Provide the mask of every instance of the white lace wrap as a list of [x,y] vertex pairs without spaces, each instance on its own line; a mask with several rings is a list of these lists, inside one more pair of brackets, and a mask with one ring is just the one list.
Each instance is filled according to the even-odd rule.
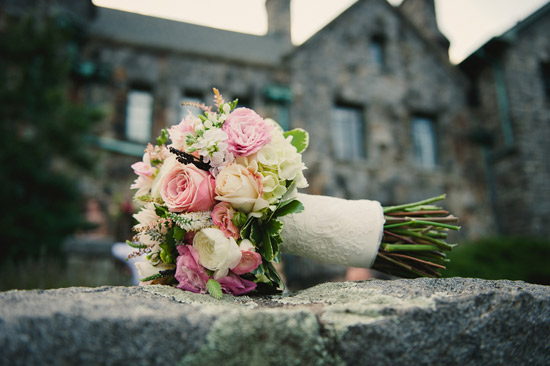
[[382,207],[379,202],[368,200],[348,200],[326,196],[298,194],[297,198],[305,207],[304,212],[281,217],[284,224],[282,234],[284,241],[281,247],[281,252],[314,259],[320,262],[355,267],[370,268],[374,262],[383,236],[383,226],[385,221]]

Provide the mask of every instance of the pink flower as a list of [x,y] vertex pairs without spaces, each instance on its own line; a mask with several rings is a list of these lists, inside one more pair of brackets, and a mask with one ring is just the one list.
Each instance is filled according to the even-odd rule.
[[187,133],[193,133],[195,129],[195,124],[193,120],[193,116],[188,116],[187,119],[183,118],[179,124],[171,127],[168,131],[170,139],[173,142],[172,146],[177,149],[184,149],[186,145]]
[[198,262],[199,255],[195,248],[189,245],[179,246],[177,248],[180,255],[177,259],[175,277],[179,283],[178,288],[197,293],[206,293],[206,284],[209,278],[209,277],[204,268]]
[[212,220],[214,225],[218,226],[227,238],[232,237],[235,239],[239,239],[240,235],[240,231],[238,227],[232,221],[235,211],[228,202],[221,202],[215,206],[212,212]]
[[163,178],[160,187],[160,194],[170,212],[189,212],[210,210],[215,204],[214,196],[215,184],[215,179],[210,173],[200,169],[191,164],[187,165],[177,163]]
[[143,156],[143,160],[139,162],[132,164],[131,167],[138,176],[151,177],[155,171],[157,169],[153,167],[150,161],[150,155],[147,151]]
[[265,145],[270,142],[272,136],[273,126],[265,121],[256,113],[252,110],[247,108],[238,108],[230,113],[223,125],[222,130],[228,134],[228,150],[236,156],[248,156],[258,151]]
[[261,255],[255,251],[253,244],[247,239],[245,239],[240,243],[239,248],[242,254],[241,259],[237,266],[231,269],[231,271],[238,275],[246,274],[255,270],[262,262]]
[[241,295],[250,292],[256,288],[256,283],[252,281],[245,280],[230,271],[229,275],[222,277],[217,280],[220,284],[223,290],[227,293],[235,295]]

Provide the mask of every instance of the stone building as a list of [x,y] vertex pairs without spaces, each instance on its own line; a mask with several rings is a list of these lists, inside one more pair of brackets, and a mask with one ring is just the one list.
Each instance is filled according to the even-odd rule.
[[[290,41],[290,0],[266,0],[269,32],[264,36],[249,35],[93,6],[90,0],[56,0],[47,2],[50,8],[75,18],[87,37],[79,52],[79,99],[105,110],[106,117],[94,141],[104,156],[100,176],[85,182],[85,189],[95,199],[112,204],[105,209],[114,224],[116,217],[129,219],[131,196],[128,187],[134,178],[129,166],[142,154],[145,143],[153,140],[161,128],[177,123],[185,113],[180,104],[187,100],[211,103],[211,87],[219,88],[227,99],[238,97],[241,105],[250,106],[266,117],[272,117],[288,128],[303,127],[311,133],[311,144],[304,156],[311,193],[332,195],[355,199],[370,198],[389,204],[411,201],[446,192],[448,198],[445,205],[461,218],[463,229],[459,238],[472,238],[496,233],[499,226],[509,228],[507,215],[517,213],[525,222],[513,233],[548,235],[548,228],[541,224],[544,216],[548,217],[548,162],[544,160],[544,142],[548,140],[548,101],[530,99],[532,80],[523,77],[540,66],[548,80],[548,40],[543,29],[548,23],[548,12],[541,9],[538,20],[513,32],[519,36],[504,48],[502,40],[493,42],[505,51],[506,81],[522,87],[509,94],[510,120],[515,123],[514,138],[515,154],[499,159],[499,145],[508,146],[497,131],[501,116],[493,112],[500,94],[486,91],[496,87],[490,63],[475,53],[459,67],[450,64],[447,53],[449,43],[437,28],[433,0],[405,0],[397,8],[382,0],[359,0],[301,46],[293,47]],[[6,8],[25,9],[32,1],[0,0]],[[486,145],[480,126],[497,138],[489,155]],[[477,89],[484,100],[478,105],[472,105],[472,97]],[[530,53],[538,55],[528,62],[531,67],[518,69]],[[510,185],[506,179],[522,179],[517,185]],[[122,229],[115,239],[126,239]],[[533,133],[535,125],[546,133]],[[490,202],[501,215],[494,216]],[[513,204],[516,211],[502,209]],[[521,177],[512,173],[521,170]]]
[[522,235],[526,233],[548,239],[550,235],[549,226],[546,222],[550,215],[550,162],[548,158],[550,137],[550,5],[549,3],[500,36],[492,39],[463,61],[459,66],[473,82],[470,94],[470,109],[478,122],[476,135],[482,144],[484,171],[487,178],[488,191],[499,232],[508,235]]

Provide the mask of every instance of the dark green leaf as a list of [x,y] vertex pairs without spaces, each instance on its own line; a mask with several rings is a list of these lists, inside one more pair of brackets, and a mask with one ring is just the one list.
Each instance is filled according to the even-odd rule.
[[263,237],[262,229],[260,225],[257,220],[253,220],[251,225],[250,236],[251,237],[249,237],[253,244],[254,244],[258,247],[262,241]]
[[279,235],[281,232],[283,227],[283,223],[279,220],[275,219],[272,219],[264,223],[267,233],[271,236]]
[[178,226],[176,226],[178,225],[174,226],[174,238],[177,242],[181,241],[184,237],[186,233],[186,231]]
[[293,199],[291,200],[285,201],[280,204],[274,213],[272,217],[279,217],[294,213],[298,213],[303,211],[304,207],[300,201]]
[[168,211],[168,209],[164,207],[157,204],[155,204],[155,211],[156,215],[162,218],[164,218],[166,215]]
[[253,217],[249,217],[248,219],[240,231],[240,234],[242,238],[248,238],[250,234],[251,228],[252,223],[254,219]]
[[262,240],[260,245],[259,243],[260,252],[261,256],[267,261],[269,261],[273,260],[274,256],[274,251],[271,243],[270,236],[266,234],[265,236],[264,234]]

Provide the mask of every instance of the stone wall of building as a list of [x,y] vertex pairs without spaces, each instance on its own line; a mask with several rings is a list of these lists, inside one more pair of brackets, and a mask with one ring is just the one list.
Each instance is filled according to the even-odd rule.
[[546,6],[545,15],[519,25],[495,41],[485,46],[482,53],[478,56],[482,61],[477,78],[479,104],[474,109],[479,116],[480,126],[490,138],[490,143],[485,147],[487,172],[492,176],[490,188],[493,198],[495,215],[499,223],[499,228],[502,233],[508,235],[530,235],[549,238],[550,228],[544,221],[550,214],[550,162],[547,157],[550,138],[550,97],[545,89],[542,70],[544,64],[550,64],[550,40],[546,33],[550,25],[550,8]]
[[[468,83],[449,63],[439,47],[426,39],[403,19],[405,15],[382,1],[363,1],[354,5],[294,52],[289,59],[292,75],[292,87],[295,97],[291,114],[293,126],[306,128],[311,134],[311,145],[305,156],[312,193],[332,195],[354,199],[369,198],[378,200],[385,204],[401,203],[424,198],[447,192],[449,199],[446,203],[461,219],[466,229],[462,234],[469,236],[484,235],[492,225],[488,215],[479,148],[470,142],[467,134],[471,123],[464,92]],[[336,104],[355,106],[363,112],[363,127],[366,155],[353,161],[336,159],[334,155],[334,130],[332,112]],[[414,160],[411,131],[411,120],[415,115],[430,116],[436,123],[437,165],[430,169],[419,167]],[[379,40],[383,46],[383,64],[373,58],[371,44]]]

